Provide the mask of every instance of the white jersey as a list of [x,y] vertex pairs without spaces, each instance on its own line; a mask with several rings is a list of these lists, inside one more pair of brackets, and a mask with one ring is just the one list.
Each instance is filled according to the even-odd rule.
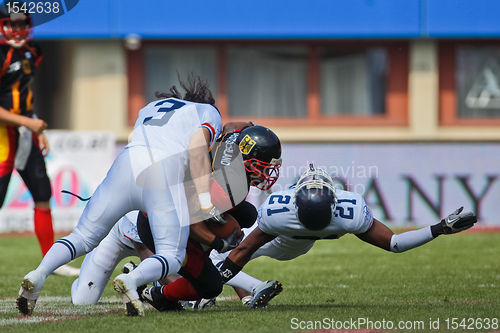
[[294,201],[294,189],[284,190],[270,195],[264,204],[258,209],[258,227],[264,232],[271,235],[299,240],[337,239],[347,233],[359,234],[367,231],[372,224],[373,218],[371,210],[367,205],[363,197],[356,193],[340,190],[336,190],[338,202],[330,224],[325,228],[317,231],[306,229],[299,221],[296,214],[296,209]]
[[133,241],[135,242],[142,243],[138,234],[137,225],[137,219],[139,211],[136,210],[128,213],[117,222],[118,229],[121,236],[122,242],[128,246],[134,243],[127,242],[127,240]]
[[151,164],[167,157],[180,154],[187,154],[189,143],[192,136],[199,128],[204,127],[208,129],[210,133],[210,145],[211,147],[222,131],[222,120],[219,112],[214,106],[207,104],[191,102],[174,98],[161,99],[150,103],[140,110],[130,141],[126,148],[137,147],[147,147],[150,153],[149,154]]

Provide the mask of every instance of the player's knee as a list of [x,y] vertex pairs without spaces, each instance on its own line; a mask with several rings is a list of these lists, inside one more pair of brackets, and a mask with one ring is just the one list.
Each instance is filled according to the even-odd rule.
[[72,302],[73,304],[78,306],[85,305],[89,305],[96,304],[98,300],[98,298],[96,299],[90,295],[82,295],[78,294],[76,295],[72,295]]
[[202,273],[199,278],[199,292],[202,297],[207,299],[216,297],[222,292],[223,286],[223,282],[219,272],[213,265],[207,265]]
[[222,291],[223,289],[223,285],[222,280],[218,281],[213,281],[209,284],[205,284],[202,291],[200,293],[201,296],[206,299],[214,298],[218,296]]
[[78,285],[77,280],[75,282],[77,286],[72,288],[71,296],[72,302],[75,305],[87,305],[96,304],[98,301],[100,297],[100,293],[94,293],[91,287],[87,288]]
[[49,179],[45,175],[45,177],[39,180],[38,185],[35,189],[32,190],[32,194],[34,202],[46,202],[50,200],[52,193]]

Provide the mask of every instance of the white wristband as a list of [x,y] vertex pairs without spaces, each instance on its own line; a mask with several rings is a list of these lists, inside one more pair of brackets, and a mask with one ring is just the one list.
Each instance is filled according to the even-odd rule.
[[206,210],[207,209],[211,208],[212,206],[210,193],[208,192],[204,192],[206,193],[202,193],[198,194],[198,196],[200,203],[201,208]]

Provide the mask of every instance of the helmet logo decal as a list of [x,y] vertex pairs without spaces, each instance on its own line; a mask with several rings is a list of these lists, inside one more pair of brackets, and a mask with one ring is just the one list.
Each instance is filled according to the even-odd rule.
[[239,148],[242,153],[242,154],[247,155],[249,154],[255,145],[257,143],[252,139],[251,139],[249,135],[245,135],[245,136],[241,141],[239,144]]

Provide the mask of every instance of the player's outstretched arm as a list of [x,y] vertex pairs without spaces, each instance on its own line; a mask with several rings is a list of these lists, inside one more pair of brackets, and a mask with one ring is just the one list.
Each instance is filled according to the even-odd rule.
[[362,234],[356,236],[366,242],[386,250],[398,253],[420,246],[434,239],[442,234],[450,234],[459,232],[467,229],[473,226],[477,221],[477,217],[471,212],[462,213],[463,207],[461,207],[436,224],[419,229],[398,234],[394,234],[390,229],[376,219],[373,220],[373,223],[369,230]]
[[220,271],[224,282],[228,281],[237,274],[250,259],[253,254],[262,246],[275,238],[276,236],[265,233],[258,227],[257,227],[234,249],[233,249],[222,265]]

